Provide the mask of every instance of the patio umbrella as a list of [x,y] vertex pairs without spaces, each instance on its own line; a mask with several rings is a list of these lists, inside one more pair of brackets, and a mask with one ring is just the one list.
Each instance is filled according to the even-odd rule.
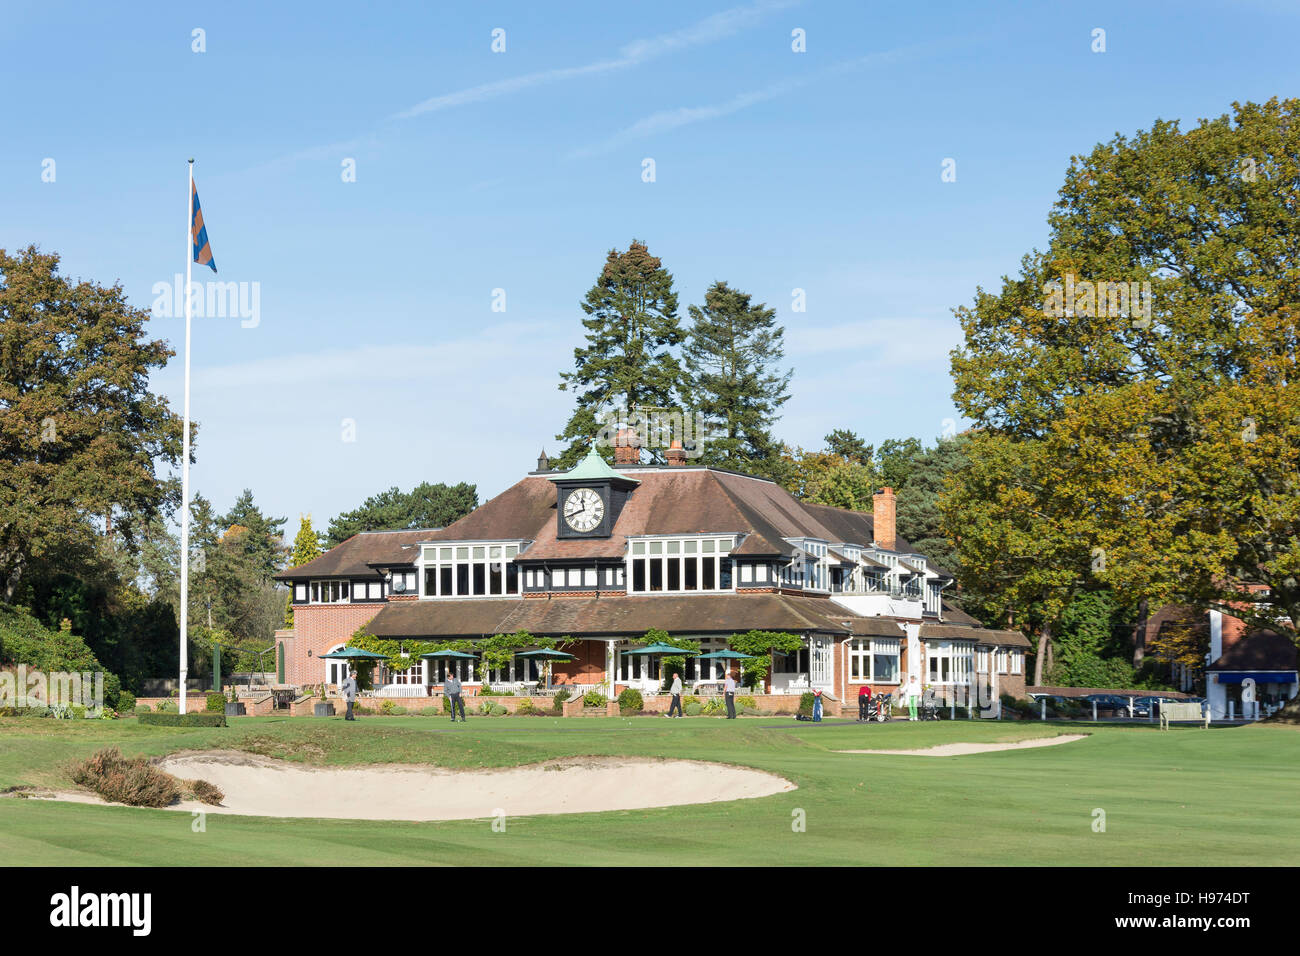
[[[575,656],[569,653],[553,649],[544,648],[517,653],[516,657],[546,661],[561,660],[574,660]],[[550,687],[550,667],[544,667],[545,677],[545,688],[549,693]]]
[[719,660],[728,661],[753,659],[756,655],[749,655],[729,649],[724,649],[704,654],[699,656],[698,660]]
[[388,660],[388,656],[359,648],[348,646],[339,651],[318,655],[324,659],[335,659],[353,661],[371,661],[375,662]]
[[380,661],[388,659],[388,655],[376,653],[353,647],[346,647],[340,651],[330,653],[320,654],[318,658],[329,659],[364,660]]
[[645,647],[621,652],[628,655],[673,656],[693,656],[698,655],[697,651],[673,646],[658,642]]
[[677,647],[660,642],[656,642],[641,648],[620,652],[625,655],[663,657],[668,656],[696,656],[700,652]]
[[476,660],[476,655],[469,653],[453,650],[445,649],[440,651],[430,652],[419,656],[423,659],[433,659],[456,660],[461,659]]

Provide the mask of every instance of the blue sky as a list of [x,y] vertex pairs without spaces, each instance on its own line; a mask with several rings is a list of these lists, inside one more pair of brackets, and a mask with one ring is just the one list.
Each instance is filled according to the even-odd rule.
[[[426,481],[475,481],[484,500],[516,480],[562,427],[572,407],[555,385],[581,339],[579,303],[609,250],[642,238],[674,274],[683,314],[719,278],[774,306],[786,328],[794,394],[777,429],[784,440],[814,448],[833,427],[851,428],[871,441],[914,435],[931,442],[953,416],[947,354],[960,338],[951,310],[1010,271],[1046,237],[1045,218],[1071,155],[1162,118],[1193,122],[1228,111],[1232,101],[1295,95],[1300,65],[1293,52],[1300,3],[1264,0],[1224,3],[1040,2],[874,4],[826,2],[492,3],[133,4],[122,13],[101,4],[7,1],[0,29],[0,77],[7,91],[0,144],[0,248],[37,245],[62,255],[65,275],[123,285],[135,305],[151,308],[155,285],[184,270],[186,159],[191,156],[220,280],[259,284],[258,324],[232,317],[195,319],[192,411],[201,428],[193,486],[224,509],[244,486],[274,515],[312,513],[317,526],[381,489]],[[152,384],[180,407],[181,355]],[[150,331],[180,347],[184,320],[157,316]],[[956,182],[940,181],[944,159],[956,160]],[[806,31],[806,53],[792,52],[792,30]],[[793,289],[806,290],[807,311],[792,311]],[[1094,28],[1105,29],[1105,53],[1092,52]],[[505,289],[506,312],[493,312],[493,289]],[[655,182],[642,182],[643,159],[655,160]],[[505,52],[490,49],[495,28],[505,30]],[[356,182],[343,182],[343,161],[355,161]],[[194,29],[204,30],[205,52],[192,51]]]

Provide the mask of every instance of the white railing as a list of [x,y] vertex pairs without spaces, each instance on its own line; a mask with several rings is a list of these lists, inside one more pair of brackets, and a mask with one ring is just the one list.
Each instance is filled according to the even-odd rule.
[[422,685],[396,684],[387,684],[382,686],[374,692],[378,696],[404,698],[422,698],[428,696],[426,688]]

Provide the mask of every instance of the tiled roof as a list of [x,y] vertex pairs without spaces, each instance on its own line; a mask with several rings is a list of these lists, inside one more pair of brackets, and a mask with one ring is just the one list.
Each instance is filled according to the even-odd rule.
[[1225,653],[1206,669],[1210,671],[1250,671],[1295,670],[1297,666],[1297,648],[1294,638],[1286,634],[1264,630],[1249,633],[1230,647]]
[[974,641],[980,644],[1029,648],[1031,644],[1024,635],[1016,631],[989,629],[978,627],[950,624],[938,624],[922,623],[919,634],[923,640],[957,640]]
[[[674,633],[736,633],[753,629],[798,632],[850,633],[842,623],[854,617],[828,599],[766,593],[747,595],[696,595],[534,599],[462,599],[390,603],[367,625],[370,633],[387,638],[468,638],[521,631],[547,636],[638,636],[655,627]],[[895,625],[890,634],[902,634]]]
[[[609,538],[557,538],[555,474],[529,475],[443,530],[374,532],[354,536],[309,564],[280,573],[277,579],[370,574],[371,565],[413,563],[418,555],[416,545],[421,542],[480,540],[523,540],[533,542],[520,556],[519,561],[605,558],[622,559],[628,536],[702,533],[735,534],[739,538],[732,554],[755,557],[789,557],[795,550],[786,538],[812,537],[830,542],[871,545],[872,515],[801,502],[774,482],[707,467],[623,468],[617,473],[639,482],[620,513]],[[896,549],[906,553],[912,546],[900,538]]]
[[418,529],[409,531],[367,532],[354,535],[319,557],[303,565],[280,572],[273,577],[278,580],[291,580],[297,578],[359,577],[378,577],[372,565],[397,565],[413,563],[418,555],[418,543],[429,538],[435,531]]

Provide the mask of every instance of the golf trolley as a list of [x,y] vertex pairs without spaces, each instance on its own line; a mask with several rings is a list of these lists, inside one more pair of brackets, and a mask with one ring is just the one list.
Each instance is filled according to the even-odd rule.
[[873,721],[884,722],[891,719],[891,709],[892,695],[887,694],[883,695],[873,695],[866,704],[865,717],[859,715],[858,722],[869,722]]
[[920,715],[920,720],[941,720],[939,712],[942,702],[933,688],[928,688],[924,693],[921,700]]

